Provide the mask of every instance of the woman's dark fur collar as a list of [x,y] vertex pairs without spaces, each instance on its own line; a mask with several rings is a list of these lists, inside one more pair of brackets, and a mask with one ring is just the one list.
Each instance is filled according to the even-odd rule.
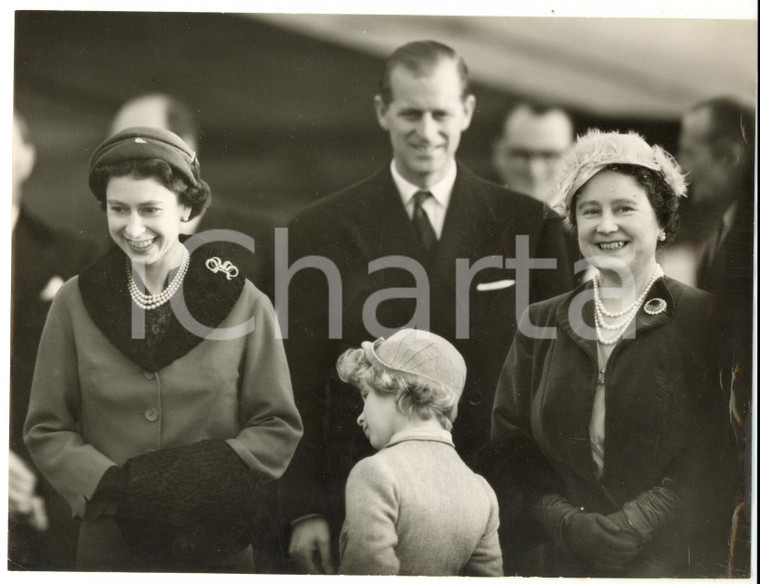
[[[96,325],[118,350],[146,371],[158,371],[184,355],[205,339],[185,329],[173,312],[166,332],[157,344],[151,349],[144,339],[132,338],[132,303],[127,287],[127,279],[125,267],[125,254],[115,245],[79,276],[79,286],[86,310]],[[241,294],[245,280],[242,274],[229,280],[224,272],[212,272],[206,265],[206,261],[213,257],[219,257],[222,263],[226,260],[209,244],[201,246],[192,253],[189,268],[182,285],[175,298],[183,293],[187,308],[192,316],[203,326],[217,328],[227,316]],[[135,314],[143,315],[138,308]]]

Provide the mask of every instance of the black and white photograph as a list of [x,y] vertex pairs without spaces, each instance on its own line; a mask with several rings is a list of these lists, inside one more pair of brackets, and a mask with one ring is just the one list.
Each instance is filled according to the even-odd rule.
[[440,5],[411,2],[366,7],[308,3],[147,3],[18,5],[6,11],[6,115],[13,195],[6,237],[8,384],[8,520],[5,576],[17,581],[47,573],[79,582],[98,572],[163,580],[189,574],[218,577],[399,576],[619,579],[756,579],[756,213],[757,5],[743,0],[707,7],[667,1],[617,9],[598,2]]

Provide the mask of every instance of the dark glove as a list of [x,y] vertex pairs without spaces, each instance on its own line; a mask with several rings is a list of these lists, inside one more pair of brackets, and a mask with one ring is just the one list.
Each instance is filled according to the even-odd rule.
[[194,444],[153,452],[130,459],[124,464],[125,490],[118,512],[119,523],[122,533],[129,544],[143,553],[149,553],[153,550],[169,550],[178,557],[200,560],[208,556],[224,556],[244,549],[250,542],[250,529],[249,520],[256,485],[255,477],[230,446],[222,440],[205,440]]
[[630,531],[623,530],[613,521],[601,514],[584,511],[574,506],[563,497],[558,495],[545,495],[534,508],[537,518],[545,527],[559,547],[599,568],[615,571],[621,571],[639,555],[641,547],[639,539]]

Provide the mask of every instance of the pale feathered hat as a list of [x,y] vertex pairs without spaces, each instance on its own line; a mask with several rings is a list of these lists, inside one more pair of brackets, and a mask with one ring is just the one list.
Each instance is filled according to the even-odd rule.
[[564,159],[564,165],[559,174],[559,179],[555,192],[555,198],[561,202],[566,217],[575,194],[583,185],[604,168],[613,164],[622,164],[642,166],[659,173],[671,189],[676,197],[684,197],[686,193],[687,183],[685,174],[672,155],[657,145],[651,146],[637,133],[603,132],[597,129],[591,129],[584,136],[580,137]]

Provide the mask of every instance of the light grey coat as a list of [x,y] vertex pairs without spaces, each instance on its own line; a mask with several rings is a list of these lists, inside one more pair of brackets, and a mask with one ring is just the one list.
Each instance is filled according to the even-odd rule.
[[388,445],[376,454],[357,463],[349,476],[346,488],[346,518],[341,535],[341,573],[348,574],[454,575],[503,576],[501,551],[498,539],[498,505],[494,492],[484,479],[470,470],[458,456],[449,433],[443,430],[405,430],[394,435]]

